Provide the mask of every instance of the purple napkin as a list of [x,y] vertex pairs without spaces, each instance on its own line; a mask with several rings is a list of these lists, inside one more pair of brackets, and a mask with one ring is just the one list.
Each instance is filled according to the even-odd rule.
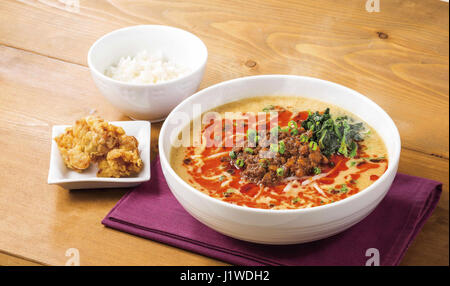
[[349,229],[332,237],[317,241],[303,244],[279,246],[262,245],[242,241],[225,236],[207,227],[188,214],[176,200],[170,191],[162,172],[158,157],[152,164],[151,180],[133,189],[125,195],[102,221],[104,225],[129,233],[167,244],[237,265],[365,265],[367,261],[372,262],[379,256],[379,265],[398,265],[405,252],[435,207],[440,197],[442,185],[435,181],[401,174],[397,175],[390,190],[384,199],[374,211],[362,221]]

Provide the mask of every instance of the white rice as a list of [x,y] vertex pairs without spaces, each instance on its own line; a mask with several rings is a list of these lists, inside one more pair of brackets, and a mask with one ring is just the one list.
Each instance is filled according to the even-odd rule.
[[145,49],[133,57],[128,56],[126,57],[122,57],[116,65],[113,65],[106,69],[105,75],[119,81],[125,82],[145,84],[155,84],[175,79],[189,72],[189,69],[178,64],[164,57],[161,51],[150,55]]

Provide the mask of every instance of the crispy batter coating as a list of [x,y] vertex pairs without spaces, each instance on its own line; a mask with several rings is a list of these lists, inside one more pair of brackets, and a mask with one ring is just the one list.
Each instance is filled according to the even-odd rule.
[[78,139],[74,136],[73,127],[67,128],[65,133],[55,138],[56,143],[57,143],[60,153],[65,164],[69,168],[80,172],[83,170],[88,168],[90,164],[90,158],[88,154],[84,152],[83,146],[79,144]]
[[123,129],[110,124],[97,116],[88,116],[88,117],[78,120],[74,127],[74,136],[80,140],[80,145],[82,145],[84,149],[83,151],[88,154],[91,159],[95,162],[100,158],[106,155],[108,151],[118,146],[119,142],[119,137],[125,135],[125,133]]
[[66,129],[66,132],[55,138],[57,144],[64,162],[67,167],[76,171],[81,172],[89,167],[91,163],[99,162],[99,171],[97,176],[106,177],[118,177],[134,175],[141,171],[143,164],[139,156],[137,139],[132,136],[127,136],[122,128],[110,124],[99,117],[95,116],[89,116],[76,121],[75,125]]
[[107,156],[99,161],[99,167],[97,175],[100,177],[121,177],[134,175],[138,173],[142,170],[143,163],[139,156],[138,149],[138,142],[134,137],[125,135],[120,138],[120,143],[118,148],[113,149],[107,153]]

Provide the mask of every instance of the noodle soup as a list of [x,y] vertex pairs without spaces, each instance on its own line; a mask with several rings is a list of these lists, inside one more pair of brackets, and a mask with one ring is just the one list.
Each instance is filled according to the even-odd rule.
[[186,126],[183,133],[190,133],[190,146],[172,147],[170,161],[172,167],[181,178],[198,190],[214,198],[230,203],[253,208],[272,209],[294,209],[309,208],[332,203],[349,197],[365,189],[380,177],[387,170],[388,164],[387,150],[380,136],[367,124],[351,113],[331,104],[307,98],[280,96],[262,96],[235,101],[218,107],[208,112],[216,115],[214,120],[205,120],[201,126],[200,144],[194,144],[193,122]]

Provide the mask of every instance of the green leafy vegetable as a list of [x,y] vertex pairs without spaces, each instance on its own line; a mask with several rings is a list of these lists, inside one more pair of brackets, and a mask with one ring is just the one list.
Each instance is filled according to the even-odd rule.
[[324,155],[329,156],[335,153],[339,153],[347,157],[353,157],[357,154],[358,146],[357,142],[364,140],[362,134],[364,127],[362,122],[355,123],[346,116],[337,117],[335,120],[331,116],[329,107],[321,114],[317,111],[309,114],[308,118],[302,122],[302,127],[313,132],[311,140],[318,143],[319,148]]
[[354,141],[353,141],[350,146],[351,150],[349,156],[350,157],[352,158],[356,156],[358,148],[358,144]]

